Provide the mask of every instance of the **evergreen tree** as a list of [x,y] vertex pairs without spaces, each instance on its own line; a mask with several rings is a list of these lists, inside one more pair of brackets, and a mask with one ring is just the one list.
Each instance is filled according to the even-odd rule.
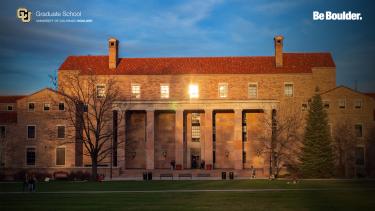
[[300,169],[303,177],[312,178],[324,178],[331,177],[333,172],[333,156],[331,144],[331,138],[329,133],[328,122],[328,117],[326,111],[324,110],[322,100],[318,93],[313,96],[312,101],[310,104],[306,125],[304,137],[302,150],[301,161],[301,167]]

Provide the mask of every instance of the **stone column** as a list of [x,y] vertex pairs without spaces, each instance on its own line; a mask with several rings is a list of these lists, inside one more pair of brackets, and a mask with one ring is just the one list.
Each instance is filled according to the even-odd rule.
[[243,165],[242,156],[243,152],[242,139],[242,109],[235,109],[234,112],[234,156],[235,165],[234,166],[235,169],[243,169]]
[[205,122],[204,120],[205,130],[204,128],[205,139],[204,160],[205,158],[206,168],[208,167],[206,166],[211,166],[211,170],[213,167],[213,124],[213,118],[212,120],[213,111],[210,109],[206,109],[205,112]]
[[146,157],[146,169],[152,170],[153,168],[154,170],[154,117],[155,113],[154,110],[147,110],[146,119],[146,151],[145,149]]
[[118,167],[122,170],[126,168],[125,156],[126,144],[126,111],[123,111],[119,110],[118,113],[118,128],[117,132],[118,140],[117,153]]
[[181,167],[182,170],[183,168],[183,156],[184,152],[183,147],[183,114],[184,116],[183,110],[176,110],[175,121],[175,156],[176,166],[178,169],[180,165]]

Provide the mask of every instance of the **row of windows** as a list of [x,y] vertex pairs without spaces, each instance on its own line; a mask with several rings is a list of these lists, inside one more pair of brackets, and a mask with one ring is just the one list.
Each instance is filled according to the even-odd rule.
[[[30,102],[28,104],[28,111],[31,112],[35,111],[36,107],[36,103]],[[50,111],[51,109],[51,104],[49,103],[43,103],[43,111]],[[58,105],[58,110],[61,111],[65,111],[65,103],[61,102]]]
[[[27,138],[30,139],[36,139],[36,126],[34,125],[28,125],[27,128]],[[65,126],[59,125],[57,127],[57,138],[60,139],[64,139],[65,137]]]
[[[218,86],[218,94],[219,98],[227,98],[228,96],[228,83],[219,83]],[[258,96],[258,84],[256,83],[249,83],[248,86],[248,97],[251,98],[257,98]],[[139,99],[141,98],[141,86],[142,85],[133,83],[132,85],[131,83],[131,92],[132,98]],[[199,86],[196,84],[190,84],[188,88],[190,98],[193,99],[199,98]],[[160,87],[160,98],[163,99],[168,99],[170,95],[170,89],[169,84],[161,84]],[[284,86],[284,95],[290,97],[292,97],[294,93],[293,83],[285,83]],[[101,98],[105,97],[106,88],[105,85],[97,85],[96,88],[96,92],[97,98]]]
[[[355,100],[354,101],[354,108],[357,109],[362,109],[363,104],[362,99],[357,99]],[[339,99],[338,102],[338,107],[341,109],[346,109],[347,107],[346,99]],[[324,108],[328,109],[330,108],[330,104],[329,101],[323,101]]]
[[[31,166],[35,166],[36,160],[36,148],[34,147],[30,147],[26,148],[26,165]],[[65,147],[57,147],[56,149],[56,153],[55,164],[58,166],[64,166],[65,164],[65,156],[66,158],[65,151]]]
[[[361,124],[355,124],[354,127],[354,135],[358,138],[362,138],[363,136],[363,125]],[[332,124],[328,124],[330,135],[333,136],[333,131]]]

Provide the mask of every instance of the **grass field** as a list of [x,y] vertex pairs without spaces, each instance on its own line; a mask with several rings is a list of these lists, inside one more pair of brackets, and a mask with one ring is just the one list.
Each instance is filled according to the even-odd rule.
[[[301,181],[297,184],[289,184],[285,181],[251,180],[237,180],[233,181],[125,181],[96,183],[86,182],[61,182],[39,183],[36,193],[22,193],[22,183],[0,183],[0,210],[359,210],[375,210],[375,181],[360,180],[356,181],[330,180],[311,180]],[[206,190],[199,192],[193,190]],[[144,192],[131,192],[133,191],[146,191]]]

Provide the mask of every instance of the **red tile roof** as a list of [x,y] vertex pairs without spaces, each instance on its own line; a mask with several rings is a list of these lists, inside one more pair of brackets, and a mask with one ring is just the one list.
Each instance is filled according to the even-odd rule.
[[4,124],[17,123],[17,112],[13,111],[7,111],[5,112],[0,112],[0,124]]
[[16,103],[17,100],[22,98],[26,96],[0,96],[0,103]]
[[274,56],[256,56],[252,57],[248,56],[242,57],[188,57],[184,58],[180,57],[158,58],[120,58],[119,63],[116,69],[109,69],[108,64],[108,56],[69,56],[60,67],[59,70],[81,70],[81,74],[89,74],[92,70],[95,74],[102,75],[151,75],[174,74],[256,74],[279,73],[311,73],[311,67],[336,67],[330,53],[284,53],[283,57],[284,61],[283,67],[275,68]]

